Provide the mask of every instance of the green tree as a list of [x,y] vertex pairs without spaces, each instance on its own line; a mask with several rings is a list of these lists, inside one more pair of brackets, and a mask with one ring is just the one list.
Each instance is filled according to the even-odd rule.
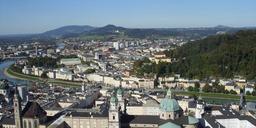
[[189,91],[194,91],[194,88],[191,86],[190,86],[186,89]]
[[202,89],[203,92],[212,92],[212,87],[207,83]]
[[47,73],[45,70],[41,75],[42,78],[48,78]]
[[237,94],[237,92],[233,90],[230,90],[230,94]]
[[246,95],[252,95],[252,92],[251,94],[248,90],[246,93]]

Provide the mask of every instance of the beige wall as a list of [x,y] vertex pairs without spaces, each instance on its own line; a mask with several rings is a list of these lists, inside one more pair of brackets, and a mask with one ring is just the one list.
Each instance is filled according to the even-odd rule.
[[126,106],[126,111],[128,115],[159,115],[159,107],[150,107],[136,106]]
[[130,127],[133,128],[144,128],[142,127],[147,128],[158,128],[158,124],[130,124]]
[[81,117],[68,117],[68,116],[64,118],[65,121],[70,127],[75,128],[108,128],[108,117]]
[[14,125],[3,124],[3,128],[16,128],[16,126]]

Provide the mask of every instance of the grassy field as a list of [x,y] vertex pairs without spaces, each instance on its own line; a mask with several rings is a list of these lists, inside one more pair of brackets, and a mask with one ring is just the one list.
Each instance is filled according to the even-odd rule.
[[5,70],[5,74],[10,77],[13,78],[18,79],[31,81],[38,82],[38,81],[41,82],[47,81],[48,83],[57,84],[63,86],[75,87],[75,86],[77,87],[81,85],[83,83],[81,82],[73,82],[61,80],[51,79],[43,79],[39,77],[26,75],[24,74],[19,73],[14,71],[9,68]]
[[[195,92],[175,92],[176,95],[194,96],[200,96],[204,99],[214,100],[212,99],[221,100],[228,100],[232,101],[236,100],[238,101],[240,100],[240,96],[238,95],[227,94],[215,93],[211,93]],[[256,101],[256,96],[246,96],[246,100],[249,101]]]

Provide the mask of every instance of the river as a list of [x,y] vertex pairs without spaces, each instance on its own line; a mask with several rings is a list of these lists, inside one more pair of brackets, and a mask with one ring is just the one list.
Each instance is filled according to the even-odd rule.
[[30,82],[26,80],[22,80],[11,78],[9,77],[4,74],[4,70],[16,62],[14,61],[7,60],[0,63],[0,79],[6,79],[11,82],[15,84],[20,84],[18,85],[23,84],[27,84]]

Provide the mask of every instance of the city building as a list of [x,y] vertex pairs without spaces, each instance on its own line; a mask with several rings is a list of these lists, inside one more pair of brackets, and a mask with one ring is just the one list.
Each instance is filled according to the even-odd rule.
[[65,58],[60,60],[60,64],[63,64],[68,66],[77,65],[81,64],[81,60],[78,58]]
[[21,99],[19,95],[18,89],[19,88],[15,87],[15,91],[13,100],[14,108],[14,116],[3,116],[0,121],[1,126],[4,128],[47,128],[49,127],[56,128],[59,126],[55,124],[55,120],[57,120],[61,115],[62,114],[57,114],[53,116],[47,116],[47,114],[37,102],[32,101],[27,102],[26,106],[22,109],[21,103]]

